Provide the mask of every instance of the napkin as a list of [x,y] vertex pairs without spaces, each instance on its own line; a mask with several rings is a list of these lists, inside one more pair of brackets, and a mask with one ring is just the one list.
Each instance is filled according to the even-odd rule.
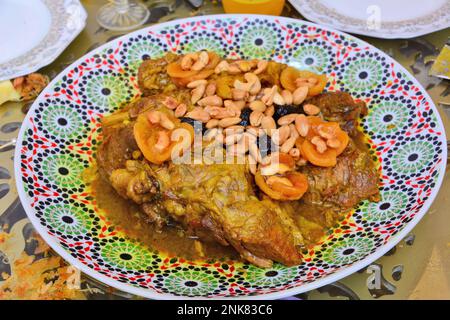
[[430,75],[446,79],[450,79],[450,45],[445,45],[433,64],[430,70]]

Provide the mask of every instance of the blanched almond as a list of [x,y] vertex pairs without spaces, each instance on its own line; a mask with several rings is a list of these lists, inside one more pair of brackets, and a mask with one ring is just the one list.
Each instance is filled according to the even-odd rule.
[[214,118],[216,116],[223,110],[224,110],[224,108],[216,106],[207,106],[202,109],[210,115],[210,116]]
[[205,84],[201,84],[194,88],[191,93],[191,103],[194,104],[198,102],[203,96],[205,92],[206,88],[206,86]]
[[241,109],[240,109],[234,105],[231,105],[225,108],[225,109],[229,111],[229,112],[232,113],[233,118],[234,117],[240,117],[241,113]]
[[281,106],[285,105],[286,103],[283,98],[282,95],[277,92],[276,92],[273,97],[273,100],[274,104]]
[[230,126],[235,125],[241,122],[241,118],[237,117],[232,117],[228,118],[225,118],[220,120],[219,122],[219,126],[223,128],[229,127]]
[[295,120],[295,126],[300,136],[305,137],[306,137],[309,131],[310,127],[310,125],[305,115],[301,114],[297,116]]
[[180,104],[179,104],[175,110],[174,115],[178,118],[182,117],[186,114],[187,110],[187,108],[186,104],[182,103]]
[[278,119],[278,125],[282,126],[284,125],[288,125],[294,122],[296,118],[299,114],[293,113],[294,114],[289,114],[282,117]]
[[190,69],[195,71],[199,71],[201,70],[208,64],[209,60],[209,56],[207,52],[206,51],[202,51],[198,56],[198,58],[195,62]]
[[232,91],[232,94],[233,100],[245,100],[248,96],[249,95],[248,91],[243,90],[234,88],[230,91]]
[[206,87],[205,92],[205,96],[211,96],[215,95],[217,88],[217,84],[214,82],[210,82]]
[[200,107],[196,107],[191,111],[186,114],[186,117],[188,117],[192,119],[200,121],[204,123],[208,122],[210,119],[211,118],[208,112],[207,112]]
[[294,123],[292,123],[289,125],[290,129],[291,132],[290,137],[294,137],[298,138],[299,136],[299,134],[296,128]]
[[312,104],[305,104],[303,107],[304,112],[308,115],[312,116],[316,115],[320,113],[320,108]]
[[201,80],[196,80],[191,82],[187,84],[187,88],[191,88],[191,89],[195,88],[200,85],[205,85],[207,84],[207,80],[203,79]]
[[274,96],[278,89],[278,88],[276,85],[271,88],[264,89],[263,91],[264,95],[262,96],[261,101],[267,105],[267,106],[271,106],[272,105],[274,101],[273,100]]
[[327,146],[325,141],[320,137],[319,136],[315,136],[311,139],[311,143],[316,146],[316,148],[319,153],[323,153],[327,150]]
[[166,97],[163,103],[168,109],[175,110],[178,105],[179,104],[177,100],[171,97]]
[[268,164],[264,164],[266,160],[264,159],[263,158],[261,169],[261,175],[267,176],[271,176],[277,174],[282,174],[291,170],[293,169],[291,168],[290,168],[284,164],[274,161],[276,162],[271,162]]
[[166,114],[162,113],[160,115],[160,125],[166,129],[171,130],[173,130],[175,128],[175,124],[168,118]]
[[295,137],[290,137],[283,143],[280,149],[280,152],[283,153],[289,153],[294,146],[297,138]]
[[169,135],[167,131],[160,131],[156,134],[158,134],[158,138],[156,143],[154,146],[157,150],[162,151],[166,149],[170,144],[170,139]]
[[203,135],[203,140],[208,142],[212,140],[216,137],[219,132],[219,129],[217,128],[213,128],[211,129],[206,131],[204,137]]
[[261,127],[266,130],[275,130],[276,128],[276,124],[274,120],[271,116],[263,116],[261,120]]
[[268,65],[268,61],[264,60],[260,60],[259,62],[258,60],[257,68],[254,72],[254,74],[258,75],[259,74],[265,71]]
[[249,119],[250,123],[252,126],[257,127],[261,125],[261,122],[264,116],[262,112],[258,111],[254,111],[250,114]]
[[288,90],[284,90],[281,92],[281,96],[283,97],[285,103],[289,105],[293,103],[293,97],[292,93]]
[[197,104],[201,106],[221,106],[223,105],[223,101],[222,98],[216,95],[212,96],[206,97],[198,101]]
[[261,154],[259,149],[256,143],[250,143],[249,148],[249,152],[255,160],[255,161],[260,162],[261,162]]
[[227,135],[229,131],[231,133],[229,134],[244,133],[245,129],[243,126],[239,125],[235,125],[228,127],[224,130]]
[[289,126],[285,125],[286,126],[281,126],[281,127],[275,130],[271,137],[273,142],[277,145],[281,145],[289,138],[290,134],[290,130]]
[[180,65],[183,70],[191,70],[192,66],[193,66],[194,62],[198,60],[198,53],[187,53],[181,60],[181,61]]
[[255,136],[255,137],[259,137],[264,134],[264,131],[260,128],[253,126],[247,126],[246,131],[246,132]]
[[226,145],[230,145],[235,144],[241,140],[243,136],[243,134],[241,133],[234,133],[236,134],[226,135],[225,140],[224,140]]
[[271,106],[268,106],[264,113],[265,115],[269,117],[273,117],[273,116],[275,112],[275,108],[272,104]]
[[279,173],[279,164],[275,163],[271,164],[269,164],[267,165],[261,166],[261,175],[266,176],[272,176]]
[[306,98],[309,90],[307,86],[302,86],[298,88],[293,92],[293,104],[295,104],[297,105],[302,103]]
[[220,74],[222,72],[228,71],[229,67],[229,63],[225,60],[223,60],[216,66],[214,71],[216,74]]
[[246,102],[242,100],[238,101],[233,101],[233,104],[238,108],[241,110],[244,109],[244,108],[246,104]]
[[245,106],[245,101],[241,100],[237,101],[229,100],[224,100],[224,106],[233,110],[237,110],[241,111]]
[[332,148],[339,148],[341,146],[341,142],[336,138],[331,139],[327,140],[327,146],[331,147]]
[[258,111],[263,112],[265,111],[267,107],[266,106],[263,102],[259,100],[255,100],[249,104],[249,108],[254,111]]
[[[233,117],[236,117],[237,115],[235,111],[227,108],[217,107],[210,107],[209,108],[213,109],[213,108],[217,110],[217,112],[211,111],[210,110],[211,117],[217,119],[221,119]],[[206,110],[208,107],[205,108]]]
[[336,133],[334,129],[331,127],[325,127],[321,125],[319,125],[318,128],[318,132],[321,137],[327,140],[332,139],[333,139],[336,137]]
[[206,124],[206,128],[210,129],[218,126],[219,122],[219,120],[217,119],[213,119],[209,120]]

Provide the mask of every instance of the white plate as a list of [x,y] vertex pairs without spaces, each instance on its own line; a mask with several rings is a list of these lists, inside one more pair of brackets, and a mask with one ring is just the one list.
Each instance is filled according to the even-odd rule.
[[61,53],[85,27],[87,14],[80,2],[75,0],[0,0],[0,81],[17,77],[31,73],[53,62]]
[[411,38],[430,33],[450,27],[450,0],[338,0],[289,0],[292,5],[305,17],[309,20],[341,30],[357,34],[389,39],[398,38]]

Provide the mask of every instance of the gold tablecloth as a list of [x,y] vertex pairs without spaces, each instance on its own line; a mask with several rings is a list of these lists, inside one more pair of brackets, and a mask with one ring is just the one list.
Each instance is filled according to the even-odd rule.
[[[297,298],[314,299],[450,299],[450,215],[448,211],[450,207],[450,176],[446,175],[440,193],[428,213],[408,237],[387,254],[371,266],[370,270],[381,269],[383,277],[381,290],[368,290],[367,280],[370,275],[365,269],[331,285],[298,296]],[[365,37],[360,37],[391,56],[405,67],[421,82],[437,105],[449,136],[450,124],[447,117],[445,108],[450,106],[450,92],[449,81],[427,75],[433,60],[447,41],[450,34],[448,29],[421,37],[407,40],[388,40]],[[33,237],[33,231],[18,200],[13,173],[13,148],[9,148],[0,153],[0,231],[10,231],[15,226],[22,228],[25,243],[30,242]],[[89,15],[86,28],[62,54],[57,60],[40,71],[53,77],[76,59],[100,45],[123,34],[102,29],[96,22],[95,14],[104,1],[82,0]],[[151,15],[146,25],[192,16],[224,13],[221,4],[216,1],[207,1],[197,11],[181,0],[168,1],[145,1],[151,10]],[[10,103],[0,108],[0,146],[16,136],[28,106],[16,103]],[[82,295],[89,299],[136,298],[130,295],[116,291],[83,276],[84,288]],[[282,15],[301,19],[305,19],[287,3]],[[0,276],[5,267],[0,254]]]

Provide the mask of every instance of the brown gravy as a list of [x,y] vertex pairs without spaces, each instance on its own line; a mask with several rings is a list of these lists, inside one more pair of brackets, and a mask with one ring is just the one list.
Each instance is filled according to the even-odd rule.
[[154,250],[168,254],[170,256],[177,256],[192,260],[209,258],[225,260],[230,259],[236,260],[240,257],[233,248],[210,242],[202,242],[203,250],[206,257],[201,257],[195,248],[194,239],[189,237],[180,229],[176,227],[165,227],[162,232],[157,232],[153,224],[146,222],[146,218],[137,205],[132,202],[122,198],[117,194],[110,184],[103,179],[99,177],[94,180],[92,185],[92,189],[98,205],[105,213],[108,219],[122,230],[130,238],[137,239],[145,245]]

